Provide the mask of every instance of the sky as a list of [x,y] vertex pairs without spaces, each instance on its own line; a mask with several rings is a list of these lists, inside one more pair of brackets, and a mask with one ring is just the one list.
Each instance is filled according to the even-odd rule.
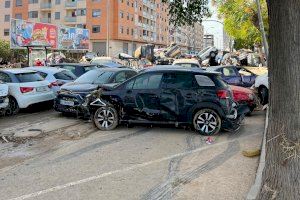
[[210,8],[212,15],[210,18],[203,19],[203,21],[202,23],[204,27],[204,34],[210,34],[214,35],[215,41],[215,46],[219,49],[223,49],[223,26],[221,23],[209,21],[204,21],[207,20],[214,20],[223,21],[219,19],[218,20],[217,13],[217,8],[212,6],[210,2]]

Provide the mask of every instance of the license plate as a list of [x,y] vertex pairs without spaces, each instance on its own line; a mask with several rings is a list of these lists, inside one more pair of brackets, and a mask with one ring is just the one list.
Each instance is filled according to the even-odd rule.
[[70,101],[60,100],[60,104],[68,106],[74,106],[74,102]]
[[44,86],[40,87],[37,87],[36,90],[38,92],[47,92],[49,88],[47,87],[49,86]]

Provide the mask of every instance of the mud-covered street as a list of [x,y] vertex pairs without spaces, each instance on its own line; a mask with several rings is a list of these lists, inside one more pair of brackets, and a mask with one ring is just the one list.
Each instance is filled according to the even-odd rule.
[[[254,180],[259,157],[249,158],[242,156],[242,151],[260,146],[264,128],[265,112],[254,112],[251,117],[247,117],[242,127],[235,133],[224,132],[213,137],[212,145],[205,142],[207,138],[189,130],[171,127],[158,127],[136,126],[132,128],[121,126],[114,131],[106,132],[99,131],[89,122],[74,118],[64,117],[56,112],[47,109],[41,112],[23,113],[12,117],[0,118],[0,129],[2,134],[13,132],[21,136],[17,139],[12,139],[7,143],[2,139],[0,145],[0,199],[50,199],[189,199],[244,199]],[[32,132],[37,132],[34,136],[26,137]]]

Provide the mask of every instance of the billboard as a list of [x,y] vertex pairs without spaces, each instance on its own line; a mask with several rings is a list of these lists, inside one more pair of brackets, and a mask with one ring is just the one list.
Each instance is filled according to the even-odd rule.
[[89,31],[86,29],[76,28],[70,27],[60,26],[58,30],[58,49],[71,49],[84,50],[88,50],[89,48]]
[[57,26],[51,24],[37,23],[28,22],[23,20],[16,19],[12,19],[11,22],[11,29],[10,40],[11,48],[21,48],[28,45],[49,45],[54,49],[58,48],[57,47]]
[[11,48],[15,49],[22,48],[28,45],[46,46],[50,45],[52,49],[67,50],[89,50],[89,31],[86,29],[71,27],[62,26],[58,26],[51,24],[40,23],[28,22],[24,20],[15,19],[11,19],[11,29],[10,40]]

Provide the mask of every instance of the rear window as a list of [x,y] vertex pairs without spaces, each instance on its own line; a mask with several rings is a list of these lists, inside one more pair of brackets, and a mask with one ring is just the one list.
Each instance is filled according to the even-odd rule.
[[193,63],[176,63],[175,65],[183,67],[192,68],[190,67],[195,68],[193,67],[197,68],[199,67],[199,66]]
[[199,86],[206,87],[211,87],[215,86],[215,83],[208,77],[204,75],[195,75],[196,80]]
[[28,82],[30,82],[43,81],[44,80],[43,77],[38,74],[39,73],[33,72],[35,73],[25,73],[15,74],[16,78],[20,81],[19,82],[23,83]]
[[57,79],[64,80],[75,80],[77,78],[72,72],[68,71],[62,71],[60,72],[59,72],[55,74],[54,73],[54,77]]

